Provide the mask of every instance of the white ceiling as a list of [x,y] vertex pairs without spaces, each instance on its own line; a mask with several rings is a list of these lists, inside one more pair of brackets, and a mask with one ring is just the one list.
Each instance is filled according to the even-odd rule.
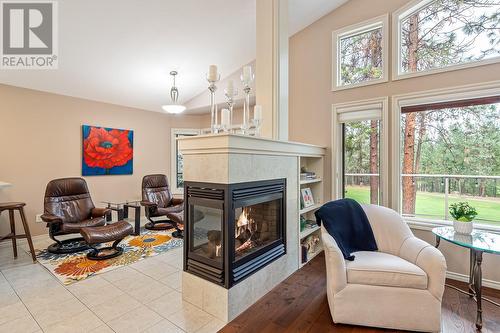
[[[161,105],[170,102],[169,91],[171,83],[169,72],[174,69],[178,70],[177,85],[180,92],[179,100],[183,103],[200,93],[206,87],[205,74],[210,64],[217,64],[223,77],[232,73],[255,58],[255,0],[105,0],[59,1],[59,68],[55,70],[0,70],[0,82],[12,85],[154,111],[161,111]],[[288,26],[292,35],[348,0],[289,0],[290,21]]]

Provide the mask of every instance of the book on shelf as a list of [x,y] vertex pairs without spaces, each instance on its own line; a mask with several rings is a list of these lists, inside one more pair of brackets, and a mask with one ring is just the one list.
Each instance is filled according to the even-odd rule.
[[300,173],[300,179],[303,180],[312,180],[317,178],[315,173],[313,172],[304,172]]

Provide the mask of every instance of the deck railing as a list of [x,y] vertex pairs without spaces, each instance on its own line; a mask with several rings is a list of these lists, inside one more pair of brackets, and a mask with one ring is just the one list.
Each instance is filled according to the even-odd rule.
[[[464,198],[463,201],[470,199],[476,200],[487,199],[498,198],[498,215],[500,220],[500,176],[478,175],[439,174],[401,174],[401,181],[406,177],[410,177],[418,192],[443,194],[444,200],[443,214],[441,218],[448,220],[450,219],[449,212],[450,199],[456,199],[457,196]],[[353,185],[368,185],[371,177],[379,177],[379,173],[345,173],[346,181],[345,179],[346,186]],[[441,215],[419,213],[418,216],[436,217]],[[477,219],[487,221],[492,221],[492,219],[481,217],[481,211]],[[418,214],[404,214],[408,216],[415,216]]]

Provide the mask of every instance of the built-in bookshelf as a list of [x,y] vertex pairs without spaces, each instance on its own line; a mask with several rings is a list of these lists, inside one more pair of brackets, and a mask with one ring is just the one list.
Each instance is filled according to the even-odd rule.
[[[298,200],[299,204],[299,231],[299,267],[301,267],[311,260],[317,255],[323,251],[323,247],[321,241],[320,229],[316,224],[314,212],[322,206],[324,202],[324,156],[299,156],[300,166],[298,178],[299,178],[299,196]],[[309,251],[303,252],[303,243],[309,244],[311,247]],[[301,229],[301,220],[307,220],[306,226]],[[303,191],[306,193],[304,201],[303,199]],[[312,202],[309,200],[312,195]]]

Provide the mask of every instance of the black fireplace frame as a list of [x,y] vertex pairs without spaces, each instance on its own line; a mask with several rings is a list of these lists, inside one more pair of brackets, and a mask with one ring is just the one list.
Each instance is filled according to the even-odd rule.
[[[183,270],[220,285],[228,289],[287,253],[286,246],[286,227],[287,223],[286,208],[286,178],[228,184],[186,181],[184,183],[185,224],[184,239],[184,251]],[[235,260],[235,209],[269,201],[280,199],[279,215],[281,223],[278,224],[278,238],[252,253],[245,255],[242,259]],[[199,255],[190,251],[190,236],[193,232],[194,212],[190,207],[195,204],[223,210],[222,222],[223,251],[222,262]]]

